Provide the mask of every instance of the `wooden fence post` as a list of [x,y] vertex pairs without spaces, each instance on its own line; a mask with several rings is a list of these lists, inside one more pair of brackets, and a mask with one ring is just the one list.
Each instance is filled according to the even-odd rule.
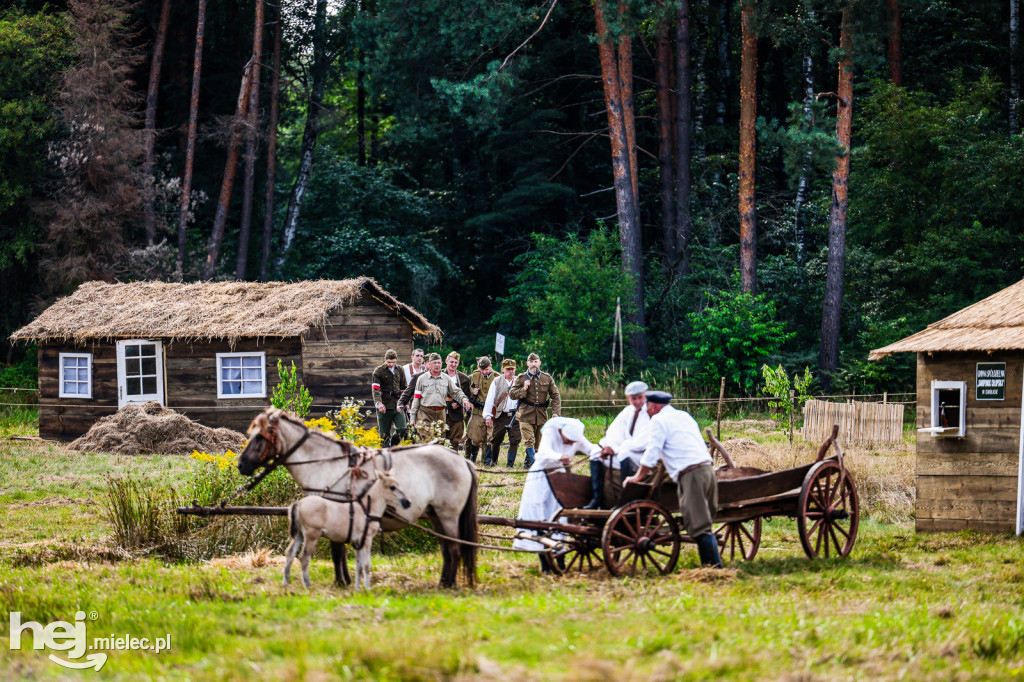
[[721,438],[721,433],[720,429],[724,397],[725,381],[725,377],[721,377],[720,394],[718,404],[717,416],[716,435],[717,440]]

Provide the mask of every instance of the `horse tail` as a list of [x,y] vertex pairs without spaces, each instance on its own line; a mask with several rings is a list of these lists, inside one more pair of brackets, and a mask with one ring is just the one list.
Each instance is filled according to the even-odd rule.
[[300,532],[300,525],[296,508],[298,503],[293,503],[289,508],[288,512],[289,522],[289,531],[291,539],[295,539]]
[[[478,532],[478,477],[475,467],[467,460],[466,463],[471,475],[471,486],[463,509],[459,518],[459,539],[465,542],[477,543],[479,539]],[[475,585],[476,575],[476,561],[477,549],[476,545],[460,544],[460,548],[464,574],[467,584],[471,587]]]

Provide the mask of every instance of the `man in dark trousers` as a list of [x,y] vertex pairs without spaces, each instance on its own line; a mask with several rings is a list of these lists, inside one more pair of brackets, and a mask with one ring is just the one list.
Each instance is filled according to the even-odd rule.
[[[378,427],[382,448],[396,445],[404,438],[407,426],[405,416],[398,408],[397,403],[407,385],[404,373],[397,366],[397,352],[389,348],[385,354],[385,362],[374,369],[371,378],[371,393],[377,412]],[[392,436],[392,427],[395,428]]]
[[648,413],[651,417],[648,433],[648,443],[636,474],[624,480],[623,484],[640,481],[649,474],[660,461],[664,464],[668,476],[677,482],[679,506],[686,532],[696,540],[702,565],[722,568],[716,535],[712,532],[712,521],[717,509],[717,481],[708,449],[696,421],[686,411],[678,410],[669,405],[672,395],[661,391],[649,391],[646,395]]
[[525,468],[529,469],[534,462],[536,451],[540,444],[541,429],[548,420],[548,409],[550,405],[553,417],[560,416],[561,405],[559,391],[551,375],[540,370],[541,358],[535,353],[531,353],[527,360],[527,371],[516,378],[509,393],[510,397],[519,401],[518,418],[526,451]]

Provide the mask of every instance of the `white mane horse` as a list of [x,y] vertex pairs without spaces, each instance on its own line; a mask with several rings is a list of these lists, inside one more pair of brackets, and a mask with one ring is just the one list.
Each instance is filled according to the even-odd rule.
[[[475,466],[449,448],[433,444],[383,451],[359,447],[348,441],[338,441],[318,431],[309,429],[299,420],[280,409],[268,408],[253,420],[248,429],[249,442],[239,458],[239,472],[249,477],[261,466],[282,464],[306,493],[313,493],[331,489],[350,476],[352,468],[371,467],[388,470],[411,504],[407,509],[390,509],[380,523],[383,531],[396,530],[415,523],[421,518],[428,518],[436,532],[466,543],[476,543],[478,539],[477,510],[478,481]],[[440,583],[441,587],[454,587],[461,562],[467,584],[474,585],[476,576],[476,546],[440,540],[443,562]],[[338,557],[344,557],[344,543],[332,543],[332,557],[336,563],[336,580],[344,582],[338,570]]]

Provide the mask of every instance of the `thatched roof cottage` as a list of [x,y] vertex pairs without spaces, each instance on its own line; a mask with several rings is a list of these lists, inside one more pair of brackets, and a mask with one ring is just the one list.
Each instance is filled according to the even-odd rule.
[[928,326],[925,330],[870,353],[869,359],[878,359],[894,353],[917,352],[917,477],[916,526],[919,531],[973,529],[1024,532],[1024,416],[1021,399],[1024,394],[1024,280]]
[[269,404],[269,397],[278,380],[277,360],[288,366],[294,361],[302,381],[312,394],[314,415],[335,408],[344,397],[370,400],[369,376],[390,346],[403,358],[412,351],[414,334],[439,341],[441,330],[368,278],[287,283],[216,282],[183,284],[158,282],[85,283],[73,295],[57,301],[32,322],[12,335],[11,339],[39,342],[40,436],[69,440],[87,431],[94,422],[126,404],[154,400],[209,426],[244,429],[256,412]]

